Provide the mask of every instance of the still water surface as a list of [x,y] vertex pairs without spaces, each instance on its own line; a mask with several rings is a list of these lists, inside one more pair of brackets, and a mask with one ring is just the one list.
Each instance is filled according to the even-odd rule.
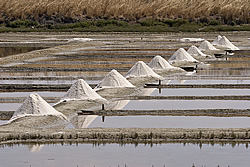
[[35,167],[47,167],[51,166],[56,167],[68,166],[75,167],[77,166],[82,167],[116,167],[120,166],[135,167],[164,167],[162,166],[171,167],[169,166],[178,167],[190,167],[194,165],[197,167],[205,166],[210,167],[218,167],[216,166],[225,167],[248,167],[250,163],[249,155],[250,156],[248,145],[244,144],[228,144],[224,145],[218,144],[204,144],[200,145],[196,144],[169,143],[149,145],[140,144],[136,145],[128,144],[124,145],[114,144],[106,144],[96,145],[83,143],[71,144],[63,143],[65,144],[35,144],[31,145],[23,144],[7,147],[0,147],[0,158],[1,166],[24,167],[30,166]]

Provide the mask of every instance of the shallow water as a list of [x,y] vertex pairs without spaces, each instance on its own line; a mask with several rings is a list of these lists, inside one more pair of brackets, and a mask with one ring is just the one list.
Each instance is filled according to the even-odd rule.
[[128,144],[124,145],[114,144],[105,144],[97,145],[81,143],[73,144],[64,143],[60,144],[21,144],[8,147],[0,147],[0,156],[1,166],[14,166],[25,167],[30,166],[34,167],[43,166],[51,166],[55,167],[68,166],[77,167],[75,166],[102,167],[116,167],[120,166],[135,167],[149,167],[154,166],[158,167],[171,166],[186,166],[190,167],[194,164],[196,167],[207,166],[215,167],[220,166],[227,167],[229,166],[248,167],[250,162],[249,155],[249,149],[247,145],[243,144],[228,144],[224,145],[218,144],[201,144],[203,145],[187,143],[186,144],[178,143],[169,143],[149,145],[140,144],[136,145]]
[[249,101],[247,101],[241,100],[243,101],[235,100],[132,100],[122,109],[127,110],[172,110],[177,109],[181,110],[194,109],[248,109],[249,107]]
[[170,89],[172,88],[165,89],[161,89],[159,92],[159,89],[154,88],[150,88],[152,89],[153,92],[148,94],[148,95],[155,96],[219,96],[228,95],[226,96],[233,95],[249,95],[250,93],[250,91],[247,89],[219,89],[201,88],[195,88],[197,89],[188,88]]
[[102,117],[100,116],[94,119],[92,123],[90,124],[88,128],[100,127],[107,128],[250,128],[250,117],[221,117],[189,116],[149,116],[145,115],[147,116],[109,116],[104,118],[104,122],[102,122]]
[[42,97],[62,97],[66,94],[66,90],[65,92],[51,92],[45,91],[43,92],[0,92],[0,97],[28,97],[30,94],[35,93],[39,94]]

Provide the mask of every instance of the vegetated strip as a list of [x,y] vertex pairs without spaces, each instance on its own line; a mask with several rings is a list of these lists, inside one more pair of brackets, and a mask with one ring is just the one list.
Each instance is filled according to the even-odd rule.
[[146,88],[206,88],[223,89],[250,89],[250,84],[171,84],[167,85],[151,84],[147,84],[143,87]]
[[109,116],[132,116],[143,115],[162,116],[204,116],[223,117],[250,117],[250,109],[194,109],[192,110],[108,110],[88,111],[83,111],[77,113],[80,115],[90,115]]

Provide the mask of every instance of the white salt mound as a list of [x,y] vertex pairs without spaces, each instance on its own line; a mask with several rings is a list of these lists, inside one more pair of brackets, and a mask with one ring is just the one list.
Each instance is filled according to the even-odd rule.
[[224,36],[222,36],[222,38],[217,42],[217,46],[227,48],[233,50],[239,50],[239,48],[234,45]]
[[83,42],[91,41],[94,39],[88,38],[70,38],[72,39],[68,39],[68,43],[72,43]]
[[180,48],[170,57],[169,61],[171,64],[186,63],[195,63],[199,62],[199,61],[193,58],[190,54],[185,51],[185,49],[181,48]]
[[219,41],[222,37],[223,36],[218,35],[215,39],[211,44],[213,45],[217,45]]
[[31,94],[30,95],[24,102],[15,112],[12,117],[9,121],[9,123],[16,119],[27,116],[50,116],[48,115],[58,116],[62,118],[63,119],[67,120],[66,116],[56,110],[42,98],[37,94],[35,93]]
[[104,101],[104,98],[103,98],[92,89],[83,79],[79,79],[78,81],[73,84],[64,96],[63,99],[68,100],[90,100],[103,99]]
[[165,59],[158,55],[156,56],[152,59],[148,65],[150,68],[155,69],[161,69],[174,68],[173,66],[168,63]]
[[113,88],[130,87],[136,87],[129,82],[129,81],[118,72],[115,70],[113,70],[107,74],[104,78],[95,88],[96,89],[109,88]]
[[211,43],[206,40],[205,41],[201,43],[201,45],[197,48],[200,49],[202,51],[217,51],[219,50],[215,48]]
[[182,71],[186,71],[180,68],[176,67],[175,67],[169,64],[168,61],[167,61],[162,57],[158,55],[154,57],[150,62],[148,66],[154,70],[162,70],[177,71],[175,70]]
[[206,39],[200,38],[183,38],[179,40],[181,41],[179,42],[201,42],[205,40]]
[[138,62],[134,64],[134,65],[128,72],[126,76],[126,78],[137,78],[135,77],[142,78],[144,77],[149,78],[153,78],[159,80],[163,80],[164,78],[157,74],[148,66],[142,61],[138,61]]
[[210,56],[205,54],[200,51],[196,46],[192,45],[187,51],[187,53],[188,53],[193,57],[197,59],[202,59],[207,58],[212,56]]

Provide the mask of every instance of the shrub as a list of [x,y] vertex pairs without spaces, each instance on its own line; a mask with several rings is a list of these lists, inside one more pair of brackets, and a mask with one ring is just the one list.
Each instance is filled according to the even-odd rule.
[[221,22],[217,20],[211,20],[209,23],[209,25],[215,26],[220,25],[221,25]]
[[34,21],[26,20],[14,20],[16,21],[8,22],[6,25],[6,27],[16,28],[27,27],[37,27],[38,25],[38,23]]

